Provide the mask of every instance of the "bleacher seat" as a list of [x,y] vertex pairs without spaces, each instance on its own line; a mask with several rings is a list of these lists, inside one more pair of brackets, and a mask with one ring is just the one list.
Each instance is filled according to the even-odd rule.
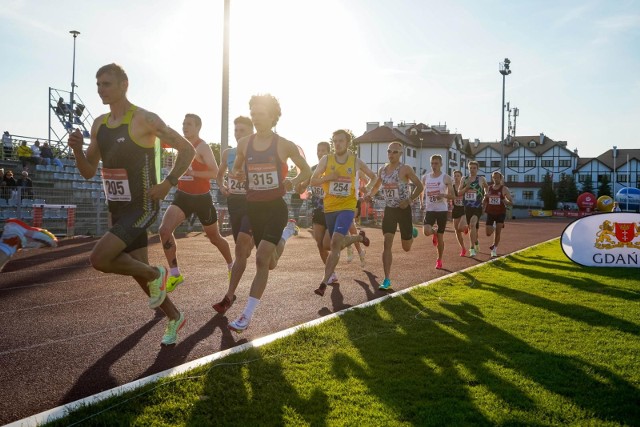
[[0,207],[7,207],[8,205],[8,203],[6,199],[2,198],[0,198]]

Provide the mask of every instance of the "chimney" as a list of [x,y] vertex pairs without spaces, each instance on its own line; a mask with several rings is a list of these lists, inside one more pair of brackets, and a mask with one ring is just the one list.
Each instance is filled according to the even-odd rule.
[[384,121],[384,126],[386,126],[392,129],[393,129],[393,121],[386,121],[385,123]]
[[366,127],[366,131],[368,132],[373,130],[379,127],[379,122],[367,122]]
[[545,136],[544,133],[541,132],[540,135],[540,145],[543,145],[544,144],[544,140]]

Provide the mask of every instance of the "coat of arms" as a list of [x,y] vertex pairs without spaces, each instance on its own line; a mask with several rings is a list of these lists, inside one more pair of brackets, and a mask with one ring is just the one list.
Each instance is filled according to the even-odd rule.
[[627,247],[640,249],[640,240],[635,242],[634,239],[640,235],[640,225],[634,222],[630,223],[619,223],[606,220],[599,226],[599,230],[596,234],[596,241],[594,246],[599,249],[609,249]]

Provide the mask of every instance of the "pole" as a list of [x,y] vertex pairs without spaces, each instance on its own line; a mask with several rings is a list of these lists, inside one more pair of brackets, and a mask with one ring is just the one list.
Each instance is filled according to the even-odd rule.
[[74,109],[74,105],[75,81],[75,68],[76,46],[76,39],[80,32],[75,30],[69,31],[73,36],[73,56],[72,75],[71,90],[70,101],[69,122],[69,126],[68,133],[70,134],[73,127],[74,119],[73,121]]
[[230,6],[230,0],[225,0],[224,5],[224,19],[223,50],[222,92],[222,103],[221,126],[221,154],[228,146],[229,105],[229,28]]
[[613,157],[613,176],[612,174],[613,182],[613,192],[615,198],[615,196],[616,190],[615,192],[616,178],[616,164],[617,150],[617,146],[613,146],[613,153],[612,151]]
[[507,75],[503,74],[502,94],[502,107],[501,105],[502,113],[501,136],[501,168],[502,176],[505,177],[505,166],[504,143],[504,123],[505,119],[504,115],[505,109],[505,84],[506,76]]

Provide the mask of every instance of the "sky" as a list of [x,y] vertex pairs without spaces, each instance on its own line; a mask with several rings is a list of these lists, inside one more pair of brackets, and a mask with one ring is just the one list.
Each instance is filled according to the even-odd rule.
[[[637,126],[640,112],[640,1],[454,0],[231,0],[230,37],[230,122],[238,115],[248,115],[248,102],[252,94],[271,93],[279,99],[283,113],[276,129],[280,135],[299,144],[313,161],[317,142],[328,140],[335,129],[348,128],[358,137],[366,131],[366,122],[414,122],[432,125],[443,124],[469,140],[496,141],[501,138],[502,77],[497,69],[506,56],[511,60],[512,74],[506,77],[506,101],[521,111],[517,121],[517,135],[545,135],[555,140],[568,141],[568,148],[583,157],[595,157],[611,148],[640,148]],[[144,0],[138,1],[0,0],[0,94],[0,127],[12,134],[43,138],[48,136],[48,88],[71,91],[74,42],[69,30],[81,31],[76,40],[75,91],[94,117],[108,111],[96,94],[95,73],[100,66],[114,61],[124,67],[130,79],[128,98],[133,103],[158,114],[168,125],[180,131],[184,113],[196,113],[203,119],[201,138],[216,143],[221,141],[223,17],[223,0]],[[229,126],[229,144],[234,146],[232,124]],[[65,133],[57,123],[53,123],[59,133]]]

